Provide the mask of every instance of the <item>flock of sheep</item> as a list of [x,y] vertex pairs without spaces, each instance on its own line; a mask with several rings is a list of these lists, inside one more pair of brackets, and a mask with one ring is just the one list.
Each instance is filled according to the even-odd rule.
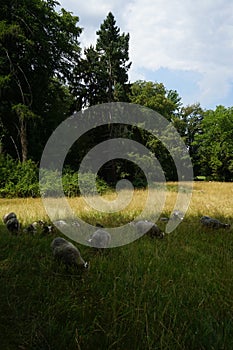
[[[78,249],[72,243],[61,237],[55,237],[51,244],[51,248],[54,258],[68,266],[74,266],[86,269],[89,267],[87,262],[82,257]],[[146,234],[153,238],[158,238],[162,239],[164,237],[164,233],[154,222],[143,220],[132,222],[131,224],[139,235]],[[87,240],[88,245],[99,249],[108,248],[111,242],[111,235],[99,225],[97,229]],[[3,216],[3,221],[9,232],[17,235],[21,229],[19,221],[15,213],[11,212]],[[55,230],[54,226],[48,224],[41,220],[39,220],[31,224],[22,231],[32,233],[41,232],[45,234],[52,232]],[[223,223],[216,219],[208,216],[202,216],[199,222],[205,227],[214,229],[225,228],[229,228],[230,224]],[[172,219],[182,221],[184,217],[183,213],[177,210],[175,210],[172,215]],[[69,224],[64,220],[59,220],[55,222],[56,226],[61,228]],[[75,226],[80,226],[79,222],[75,221],[71,224]],[[165,217],[160,219],[162,221],[166,221],[169,219]]]

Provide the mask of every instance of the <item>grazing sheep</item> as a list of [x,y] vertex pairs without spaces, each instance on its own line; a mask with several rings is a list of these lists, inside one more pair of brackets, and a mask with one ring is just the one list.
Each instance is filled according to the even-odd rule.
[[[171,215],[171,220],[180,221],[182,221],[184,218],[184,213],[179,210],[178,211],[177,209],[173,211]],[[169,217],[162,217],[158,220],[165,222],[168,222],[169,221]]]
[[6,226],[8,230],[9,231],[14,234],[18,234],[20,229],[20,224],[15,213],[13,212],[11,212],[3,216],[3,221]]
[[212,218],[208,216],[204,216],[202,217],[201,217],[200,221],[203,226],[210,228],[218,229],[221,228],[229,228],[230,226],[229,224],[223,223],[218,220],[214,218]]
[[20,226],[19,222],[17,218],[11,218],[13,219],[9,219],[6,223],[6,226],[8,230],[9,231],[14,234],[18,234],[19,230],[20,230]]
[[93,233],[87,241],[92,247],[99,248],[108,248],[110,244],[111,240],[111,236],[107,231],[100,229],[99,229]]
[[160,217],[160,219],[159,220],[163,222],[168,222],[169,220],[169,218],[167,217]]
[[74,266],[80,268],[88,268],[88,263],[84,261],[78,249],[70,242],[69,242],[63,238],[59,237],[57,237],[52,241],[51,246],[54,257],[58,260],[64,263],[68,266]]
[[72,220],[71,223],[72,226],[76,227],[80,227],[80,223],[76,220]]
[[172,220],[177,220],[182,221],[184,218],[184,213],[179,210],[175,210],[173,211],[171,216]]
[[134,222],[131,224],[135,227],[138,234],[142,234],[146,233],[149,236],[153,238],[155,237],[158,238],[163,238],[164,236],[164,232],[162,232],[160,228],[154,223],[146,220],[145,221],[141,220],[142,221]]
[[41,233],[49,233],[53,231],[53,226],[51,225],[49,225],[45,222],[41,220],[38,220],[29,225],[24,231],[25,232],[36,233],[40,232]]
[[11,213],[8,213],[3,216],[3,220],[4,224],[6,224],[8,220],[15,218],[17,218],[16,214],[13,212],[9,212]]
[[55,226],[59,229],[61,229],[69,225],[68,224],[65,220],[57,220],[53,222]]
[[80,223],[76,220],[68,221],[60,219],[61,220],[57,220],[53,222],[56,227],[60,230],[62,230],[64,228],[69,226],[70,225],[74,227],[80,227]]

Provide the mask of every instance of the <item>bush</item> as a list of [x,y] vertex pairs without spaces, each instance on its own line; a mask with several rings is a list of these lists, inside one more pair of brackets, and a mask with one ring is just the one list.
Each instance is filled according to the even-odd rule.
[[29,160],[23,163],[13,160],[10,156],[5,157],[1,155],[0,158],[0,181],[1,186],[0,191],[0,197],[35,197],[39,196],[38,173],[38,168],[35,162]]
[[41,169],[40,170],[40,185],[39,183],[40,189],[40,194],[43,196],[49,196],[54,197],[61,196],[61,192],[60,187],[61,176],[60,172],[51,170]]
[[[0,197],[8,198],[19,197],[39,197],[40,195],[53,196],[61,196],[61,185],[60,183],[62,175],[62,184],[65,196],[72,197],[80,195],[79,182],[79,174],[68,168],[65,169],[63,174],[61,175],[58,171],[54,171],[43,169],[40,170],[40,184],[39,181],[39,169],[36,163],[31,160],[22,163],[13,159],[9,156],[5,157],[0,154]],[[81,181],[85,189],[90,190],[93,179],[93,175],[89,173],[83,174],[82,175]],[[104,180],[103,180],[98,177],[94,179],[98,193],[102,194],[108,190],[108,187]],[[93,191],[89,191],[88,194],[93,194]]]
[[[65,170],[62,176],[62,181],[63,191],[66,197],[73,197],[78,196],[82,193],[80,193],[79,180],[86,194],[94,194],[94,190],[92,187],[92,183],[94,182],[97,190],[100,195],[108,190],[107,184],[101,179],[99,177],[95,178],[93,174],[89,173],[85,173],[80,175],[80,174],[69,169],[65,169]],[[42,168],[41,173],[40,188],[42,196],[60,196],[64,194],[61,191],[61,185],[60,183],[61,179],[61,175],[58,171],[44,170]]]

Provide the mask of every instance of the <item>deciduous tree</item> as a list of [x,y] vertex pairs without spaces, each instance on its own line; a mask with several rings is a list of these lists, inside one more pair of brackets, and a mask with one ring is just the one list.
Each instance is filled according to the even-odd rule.
[[227,108],[219,105],[215,110],[209,110],[204,113],[204,117],[201,123],[202,132],[195,135],[194,145],[198,147],[199,165],[203,175],[206,175],[216,180],[231,181],[233,180],[233,113],[233,107]]
[[[57,77],[60,83],[67,83],[71,78],[74,65],[78,64],[80,53],[78,38],[82,30],[77,26],[78,18],[63,9],[58,13],[54,7],[59,3],[54,0],[20,0],[16,1],[8,0],[2,0],[0,7],[0,85],[1,101],[0,116],[8,137],[11,137],[17,149],[19,149],[21,154],[21,160],[24,161],[28,158],[28,129],[31,120],[35,121],[37,117],[44,118],[44,111],[48,108],[47,97],[53,79]],[[20,142],[18,144],[18,134]]]

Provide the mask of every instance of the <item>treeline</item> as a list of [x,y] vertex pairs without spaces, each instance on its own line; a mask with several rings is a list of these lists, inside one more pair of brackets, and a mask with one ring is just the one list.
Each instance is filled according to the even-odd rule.
[[[44,147],[49,137],[59,124],[73,113],[94,105],[110,102],[128,102],[145,106],[160,113],[177,129],[184,141],[193,163],[194,175],[216,180],[229,181],[233,180],[233,108],[218,107],[214,110],[203,110],[199,104],[184,106],[181,98],[175,90],[168,90],[162,83],[143,81],[129,82],[128,75],[131,64],[129,57],[130,35],[121,32],[112,13],[108,14],[97,32],[96,44],[82,50],[79,39],[83,29],[78,26],[79,18],[64,9],[57,10],[57,0],[2,0],[0,6],[0,139],[1,167],[12,168],[12,172],[18,167],[23,167],[24,171],[29,168],[38,167]],[[100,142],[109,138],[121,136],[128,137],[143,144],[155,154],[163,167],[167,180],[175,180],[177,175],[171,158],[163,145],[142,129],[135,127],[125,129],[118,125],[114,128],[98,128],[82,136],[72,147],[66,158],[66,168],[74,174],[87,151]],[[99,176],[111,186],[120,178],[132,179],[137,186],[146,184],[142,172],[131,162],[117,160],[108,164],[100,170]],[[2,189],[9,185],[9,173],[1,182]],[[12,161],[16,164],[13,168]]]

